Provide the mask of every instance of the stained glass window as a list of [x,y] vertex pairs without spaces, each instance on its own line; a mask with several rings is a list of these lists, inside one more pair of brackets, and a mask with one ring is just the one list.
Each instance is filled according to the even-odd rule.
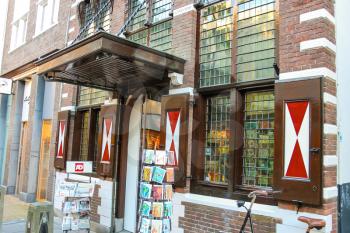
[[98,89],[86,87],[80,87],[79,95],[79,99],[78,106],[82,106],[98,104],[103,104],[104,102],[107,98],[109,94],[108,95],[108,91],[106,91]]
[[230,99],[228,95],[224,96],[220,96],[212,97],[207,99],[206,116],[206,127],[205,131],[206,135],[205,142],[205,172],[204,176],[206,181],[212,183],[228,184],[228,163],[229,149],[230,129],[229,124],[230,120]]
[[165,19],[168,18],[172,8],[172,0],[155,0],[153,1],[152,14],[152,22],[155,23]]
[[243,177],[242,181],[243,185],[265,187],[271,187],[272,184],[274,149],[274,95],[273,91],[265,91],[263,92],[250,92],[245,95],[244,124],[244,137],[243,160]]
[[88,160],[88,156],[89,138],[89,111],[85,111],[83,112],[82,113],[81,133],[80,148],[79,160],[82,161],[86,161]]
[[172,34],[172,21],[167,21],[156,25],[151,28],[150,37],[150,47],[163,51],[169,52],[169,51],[172,47],[172,42],[171,38]]
[[204,8],[201,11],[200,26],[200,87],[204,87],[228,84],[231,82],[231,59],[233,20],[233,14],[232,1],[224,1]]
[[274,78],[274,70],[273,65],[275,61],[275,50],[276,46],[275,41],[276,34],[275,19],[275,0],[253,0],[245,2],[238,5],[237,40],[237,81],[242,82],[265,79],[270,78]]

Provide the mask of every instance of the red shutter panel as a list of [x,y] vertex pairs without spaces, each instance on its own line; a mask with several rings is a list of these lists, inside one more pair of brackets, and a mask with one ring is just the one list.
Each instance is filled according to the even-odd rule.
[[175,174],[175,186],[181,188],[186,186],[186,166],[187,162],[188,142],[188,128],[189,106],[189,94],[182,94],[180,95],[163,96],[161,102],[162,102],[161,119],[161,148],[169,151],[173,151],[175,156],[176,163]]
[[322,171],[322,139],[321,78],[301,81],[285,82],[277,83],[275,87],[276,102],[275,121],[275,153],[274,176],[274,183],[275,189],[281,191],[277,199],[288,201],[299,201],[306,204],[319,205],[322,203],[322,185],[321,181]]
[[58,122],[56,138],[56,149],[55,158],[54,162],[55,168],[64,170],[67,157],[68,141],[69,135],[70,111],[61,111],[63,112],[58,112]]
[[116,146],[119,129],[118,131],[119,123],[120,105],[108,105],[106,106],[102,106],[100,114],[99,126],[98,139],[98,146],[97,167],[97,171],[98,175],[105,177],[113,178],[115,164],[116,154]]

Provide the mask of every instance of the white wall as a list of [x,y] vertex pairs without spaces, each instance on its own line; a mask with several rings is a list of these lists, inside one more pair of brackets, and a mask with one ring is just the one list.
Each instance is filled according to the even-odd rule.
[[349,169],[350,159],[350,98],[349,90],[350,84],[350,34],[349,25],[350,19],[349,15],[350,5],[350,0],[336,0],[336,29],[337,57],[336,61],[337,69],[337,76],[338,90],[337,94],[338,103],[337,107],[338,113],[339,140],[338,153],[338,157],[339,161],[338,166],[338,183],[341,184],[350,182],[350,173]]
[[0,0],[0,75],[2,72],[1,70],[2,66],[3,49],[4,43],[4,39],[6,28],[7,13],[8,5],[8,0]]

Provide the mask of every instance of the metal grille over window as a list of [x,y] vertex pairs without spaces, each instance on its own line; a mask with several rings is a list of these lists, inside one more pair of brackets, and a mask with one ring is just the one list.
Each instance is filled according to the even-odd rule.
[[231,51],[232,47],[233,14],[232,1],[225,1],[209,6],[201,10],[200,29],[200,87],[204,87],[228,84],[231,82],[231,59],[232,55]]
[[229,126],[230,120],[230,100],[229,96],[218,96],[216,97],[212,97],[207,99],[206,117],[206,123],[205,156],[205,172],[204,176],[206,181],[211,183],[224,184],[228,184],[228,166],[229,146],[230,130]]
[[172,0],[155,0],[154,2],[153,0],[152,15],[152,22],[155,23],[168,18],[170,17],[170,15],[172,7]]
[[80,32],[74,42],[80,40],[89,36],[93,35],[96,31],[101,30],[108,32],[110,31],[112,5],[110,0],[99,0],[96,9],[94,9],[94,6],[90,3],[84,5],[84,12],[82,25],[83,25],[80,30]]
[[98,89],[86,87],[80,87],[79,98],[78,106],[83,106],[99,104],[103,104],[104,102],[108,97],[109,96],[108,91],[106,91]]
[[242,82],[265,79],[274,78],[274,70],[273,65],[275,61],[275,39],[276,35],[275,18],[275,0],[254,0],[250,1],[246,1],[238,5],[238,20],[237,43],[237,81]]
[[245,95],[244,126],[244,138],[243,161],[243,175],[242,184],[244,185],[258,187],[271,187],[272,185],[273,168],[274,148],[274,94],[272,90],[267,92],[252,92]]
[[145,0],[131,0],[131,4],[129,13],[131,14],[138,8],[141,3],[143,6],[138,12],[130,23],[129,26],[128,30],[130,31],[134,31],[143,28],[146,20],[146,4],[143,4],[144,1]]
[[161,51],[168,52],[172,47],[172,42],[171,38],[172,32],[172,21],[167,21],[156,25],[151,28],[150,41],[150,47],[157,49]]
[[81,134],[81,138],[80,151],[80,155],[79,157],[80,161],[88,161],[88,157],[89,139],[89,113],[88,111],[84,111],[83,113],[82,111],[82,117]]

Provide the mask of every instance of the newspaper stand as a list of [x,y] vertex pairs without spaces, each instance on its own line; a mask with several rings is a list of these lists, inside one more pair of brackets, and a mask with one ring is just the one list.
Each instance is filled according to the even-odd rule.
[[[63,233],[79,231],[79,232],[84,231],[90,233],[90,222],[91,200],[92,195],[94,186],[91,181],[92,166],[92,162],[76,162],[69,161],[67,164],[67,170],[66,168],[67,175],[66,179],[69,181],[61,185],[60,188],[63,186],[66,187],[65,191],[69,190],[64,197],[64,202],[62,207],[62,211],[64,215],[62,225],[62,229]],[[72,173],[77,174],[88,174],[89,176],[87,181],[69,182],[70,177],[68,176]]]
[[145,149],[142,154],[142,168],[140,176],[139,197],[139,205],[138,226],[137,233],[170,233],[171,229],[171,221],[173,209],[172,197],[173,195],[174,171],[176,163],[174,157],[174,153],[158,150],[149,150]]

